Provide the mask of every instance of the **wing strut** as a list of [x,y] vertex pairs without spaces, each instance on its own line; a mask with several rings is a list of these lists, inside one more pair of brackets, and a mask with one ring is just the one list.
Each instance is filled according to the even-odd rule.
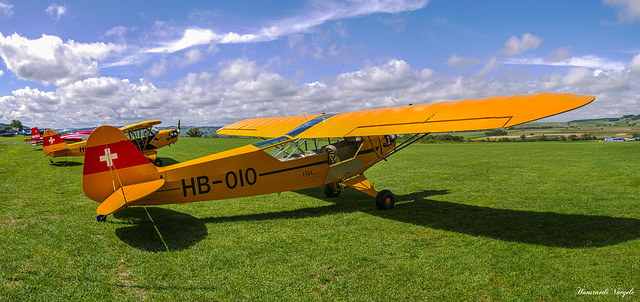
[[415,134],[407,140],[406,140],[392,149],[378,157],[377,159],[371,162],[364,167],[368,168],[383,160],[386,160],[386,158],[398,152],[412,144],[418,141],[426,136],[431,133],[417,133],[419,134]]

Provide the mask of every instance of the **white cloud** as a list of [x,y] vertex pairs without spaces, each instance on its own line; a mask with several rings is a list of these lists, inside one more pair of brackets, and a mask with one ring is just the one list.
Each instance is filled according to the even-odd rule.
[[640,20],[640,1],[636,0],[603,0],[603,4],[619,8],[617,16],[619,22],[631,23]]
[[525,33],[520,40],[516,36],[512,36],[505,44],[505,48],[500,51],[502,53],[508,56],[513,56],[520,55],[527,51],[531,49],[535,49],[542,43],[543,39],[539,37],[533,35],[529,33]]
[[571,54],[571,46],[567,46],[569,47],[561,47],[551,52],[548,56],[544,58],[545,61],[554,62],[560,62],[565,61],[569,59]]
[[45,11],[53,20],[58,21],[65,15],[67,14],[67,7],[64,5],[59,5],[54,2],[50,5],[49,5]]
[[184,30],[181,39],[166,43],[159,47],[151,48],[146,51],[153,53],[160,53],[164,52],[173,53],[193,46],[211,44],[249,43],[271,41],[281,37],[297,33],[304,33],[309,31],[313,28],[328,21],[352,18],[375,13],[396,13],[420,9],[427,5],[428,0],[381,0],[372,2],[364,1],[338,2],[326,0],[312,1],[310,7],[315,8],[301,16],[294,17],[277,21],[272,25],[263,27],[251,33],[242,34],[234,32],[216,33],[209,29],[192,28]]
[[113,44],[97,43],[77,43],[71,40],[65,43],[59,38],[55,36],[45,35],[38,39],[31,40],[16,34],[6,37],[0,34],[0,54],[8,69],[21,79],[31,81],[37,81],[47,85],[54,83],[58,85],[64,85],[79,79],[99,74],[98,62],[106,59],[114,54],[122,51],[124,47]]
[[452,54],[449,58],[444,64],[448,66],[455,67],[462,67],[475,66],[483,62],[479,59],[475,57],[463,57],[456,54]]
[[13,16],[14,10],[13,12],[14,5],[11,4],[4,1],[0,1],[0,18],[8,18]]
[[201,61],[203,59],[203,55],[201,51],[198,49],[190,49],[186,51],[185,52],[184,57],[181,61],[180,64],[182,67],[194,64]]
[[492,57],[489,61],[485,62],[485,63],[484,67],[475,74],[476,77],[484,77],[495,70],[500,69],[501,65],[496,57]]
[[[192,73],[175,83],[172,88],[161,88],[145,78],[136,82],[110,77],[93,77],[74,82],[51,91],[27,88],[14,91],[10,96],[0,97],[0,117],[6,120],[19,119],[26,125],[44,124],[61,127],[103,124],[120,125],[151,119],[159,119],[169,123],[181,118],[184,125],[221,125],[256,116],[277,116],[352,111],[401,105],[447,101],[549,91],[597,95],[597,101],[576,112],[570,112],[557,119],[566,120],[595,117],[605,117],[635,113],[640,103],[640,88],[633,84],[639,77],[626,70],[606,70],[577,67],[546,74],[536,79],[520,73],[512,74],[508,68],[501,68],[497,58],[492,57],[476,75],[452,76],[435,72],[430,69],[416,70],[405,61],[392,59],[383,64],[371,66],[308,83],[297,84],[292,80],[269,70],[269,64],[261,66],[245,57],[221,62],[218,73],[208,72]],[[634,69],[637,63],[635,57],[629,65]]]
[[503,61],[504,64],[540,65],[553,66],[580,67],[608,70],[622,70],[626,67],[624,63],[618,62],[595,56],[584,56],[580,57],[571,57],[563,60],[557,61],[548,60],[547,58],[509,58]]
[[639,75],[640,77],[640,54],[636,55],[635,55],[631,61],[626,65],[626,69],[628,69],[632,74]]
[[192,46],[199,45],[208,44],[213,41],[219,39],[219,36],[208,29],[187,29],[180,40],[172,42],[160,47],[153,48],[146,51],[153,53],[157,53],[166,52],[171,53],[185,49]]
[[166,60],[163,59],[158,62],[153,63],[151,67],[148,71],[151,76],[156,78],[161,76],[165,74],[167,72],[166,65],[167,64]]
[[390,60],[385,65],[368,67],[362,70],[354,72],[344,73],[337,77],[337,85],[343,87],[347,90],[370,92],[385,91],[404,88],[414,81],[418,76],[417,72],[411,69],[408,63],[401,60]]

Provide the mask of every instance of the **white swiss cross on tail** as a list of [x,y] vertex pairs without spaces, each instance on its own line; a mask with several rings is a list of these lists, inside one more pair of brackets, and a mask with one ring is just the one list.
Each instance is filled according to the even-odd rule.
[[112,167],[113,165],[113,160],[118,158],[117,153],[111,153],[110,148],[105,148],[104,151],[105,151],[105,155],[100,156],[100,162],[105,162],[106,160],[107,166],[108,167]]
[[49,139],[49,144],[52,145],[54,144],[56,140],[55,139],[52,135]]

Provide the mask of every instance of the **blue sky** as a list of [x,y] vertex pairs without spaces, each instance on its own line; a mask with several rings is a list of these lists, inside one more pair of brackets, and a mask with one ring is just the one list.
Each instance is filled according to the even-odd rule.
[[442,1],[438,0],[318,1],[72,1],[64,2],[0,0],[0,123],[17,119],[30,126],[49,127],[84,127],[105,124],[120,125],[152,119],[175,125],[180,118],[185,125],[222,125],[249,117],[293,115],[360,110],[401,105],[550,91],[597,95],[596,101],[585,107],[550,119],[560,121],[640,113],[640,0],[565,1]]

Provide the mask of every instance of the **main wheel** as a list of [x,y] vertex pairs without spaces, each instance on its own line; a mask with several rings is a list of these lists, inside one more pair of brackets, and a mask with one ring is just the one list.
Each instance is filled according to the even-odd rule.
[[[341,190],[336,190],[332,185],[328,184],[326,184],[324,188],[324,192],[325,196],[330,198],[334,198],[339,196],[341,192]],[[338,183],[337,186],[340,186]]]
[[98,214],[96,217],[97,222],[106,222],[107,215],[102,215]]
[[387,210],[393,208],[395,203],[395,197],[393,193],[391,191],[387,190],[382,190],[377,194],[376,199],[376,205],[379,210]]

